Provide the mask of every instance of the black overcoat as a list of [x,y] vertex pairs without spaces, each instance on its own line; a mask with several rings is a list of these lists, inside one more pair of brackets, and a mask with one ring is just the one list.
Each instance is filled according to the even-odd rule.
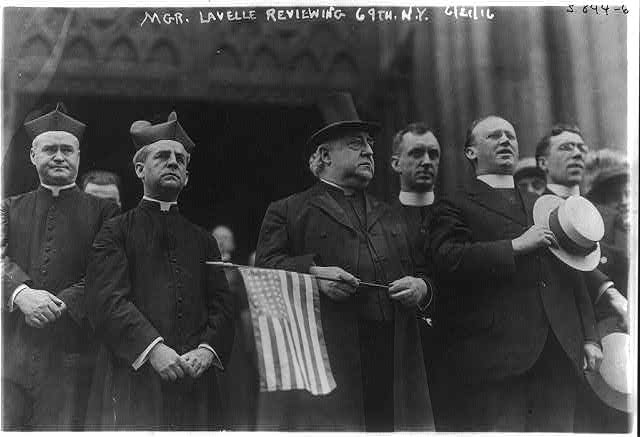
[[[260,232],[256,256],[256,265],[307,273],[313,263],[323,266],[337,266],[352,273],[358,264],[358,236],[347,216],[327,190],[326,184],[320,182],[308,190],[272,203],[267,210]],[[269,399],[278,405],[270,407],[271,417],[259,416],[258,428],[264,430],[331,430],[364,431],[364,421],[357,311],[354,302],[334,302],[321,293],[320,300],[322,325],[331,367],[337,386],[333,392],[326,396],[313,397],[302,392],[285,392],[276,394]],[[415,312],[394,303],[394,430],[433,430],[433,420]],[[370,238],[389,282],[414,273],[405,223],[392,208],[366,194],[367,225]]]
[[445,327],[447,350],[439,361],[441,367],[455,377],[470,382],[497,380],[524,373],[535,363],[544,346],[549,330],[552,329],[578,374],[582,375],[583,359],[583,346],[586,341],[598,342],[593,310],[583,275],[567,266],[544,248],[515,258],[511,241],[522,234],[532,225],[532,211],[536,196],[518,192],[523,202],[524,210],[513,206],[494,189],[483,182],[476,180],[458,188],[453,195],[441,198],[435,205],[429,231],[430,244],[439,282],[438,319]]

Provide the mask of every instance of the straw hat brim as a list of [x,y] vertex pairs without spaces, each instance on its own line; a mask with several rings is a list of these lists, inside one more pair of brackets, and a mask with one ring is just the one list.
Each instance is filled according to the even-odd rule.
[[[629,376],[629,372],[631,339],[628,333],[622,332],[617,328],[617,319],[613,317],[604,320],[598,323],[598,328],[603,346],[604,359],[599,370],[595,372],[585,371],[585,376],[591,387],[598,397],[607,405],[620,411],[631,413],[632,411],[631,386],[628,380]],[[601,372],[607,367],[618,365],[623,362],[623,368],[627,372],[615,372],[611,375],[607,376],[603,376]],[[613,378],[623,378],[626,376],[628,381],[610,381],[614,384],[607,383],[606,377]],[[625,392],[617,391],[612,385],[625,388]]]
[[[597,243],[596,249],[585,256],[572,254],[561,248],[549,247],[550,252],[563,262],[573,268],[580,271],[592,271],[599,265],[601,257],[601,252],[599,243]],[[533,210],[533,219],[535,224],[549,227],[549,214],[565,200],[560,197],[553,195],[543,195],[536,200]]]

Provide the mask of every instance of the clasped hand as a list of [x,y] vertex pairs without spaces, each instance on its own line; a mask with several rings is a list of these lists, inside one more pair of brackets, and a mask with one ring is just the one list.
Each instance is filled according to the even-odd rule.
[[203,348],[197,348],[190,351],[181,356],[175,350],[161,342],[154,346],[149,355],[149,362],[163,380],[175,381],[188,375],[193,378],[197,378],[210,367],[213,361],[213,354],[210,350]]
[[58,319],[63,315],[67,308],[63,301],[51,293],[45,290],[34,289],[28,287],[19,292],[15,298],[14,304],[19,308],[24,315],[27,325],[37,328],[42,328],[48,324]]

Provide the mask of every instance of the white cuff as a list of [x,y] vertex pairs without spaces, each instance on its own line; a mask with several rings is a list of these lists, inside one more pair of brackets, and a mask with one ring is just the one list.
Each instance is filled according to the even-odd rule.
[[419,311],[423,313],[428,309],[431,304],[433,300],[433,289],[431,285],[430,281],[419,278],[425,283],[427,291],[427,295],[422,299],[422,301],[417,304]]
[[198,344],[198,348],[204,348],[212,352],[214,356],[214,359],[212,364],[220,370],[224,372],[224,368],[218,355],[216,352],[209,344],[205,343]]
[[143,364],[145,364],[148,359],[148,356],[153,347],[157,345],[158,343],[163,341],[163,337],[158,337],[144,350],[132,364],[132,366],[134,370],[138,370]]
[[28,288],[27,284],[22,284],[17,287],[16,288],[12,294],[9,301],[9,312],[13,312],[15,309],[14,303],[15,299],[19,293]]
[[599,288],[598,290],[598,294],[594,302],[594,304],[598,304],[599,301],[606,291],[610,288],[614,286],[614,282],[610,281],[605,281]]

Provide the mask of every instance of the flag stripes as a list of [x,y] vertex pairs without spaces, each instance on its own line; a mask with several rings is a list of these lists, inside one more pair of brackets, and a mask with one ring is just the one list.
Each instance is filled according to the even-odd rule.
[[315,395],[327,394],[335,388],[335,382],[332,374],[322,331],[318,290],[316,280],[311,276],[288,271],[254,268],[240,268],[244,280],[250,305],[256,343],[259,359],[260,385],[262,391],[273,391],[299,389],[306,390]]

